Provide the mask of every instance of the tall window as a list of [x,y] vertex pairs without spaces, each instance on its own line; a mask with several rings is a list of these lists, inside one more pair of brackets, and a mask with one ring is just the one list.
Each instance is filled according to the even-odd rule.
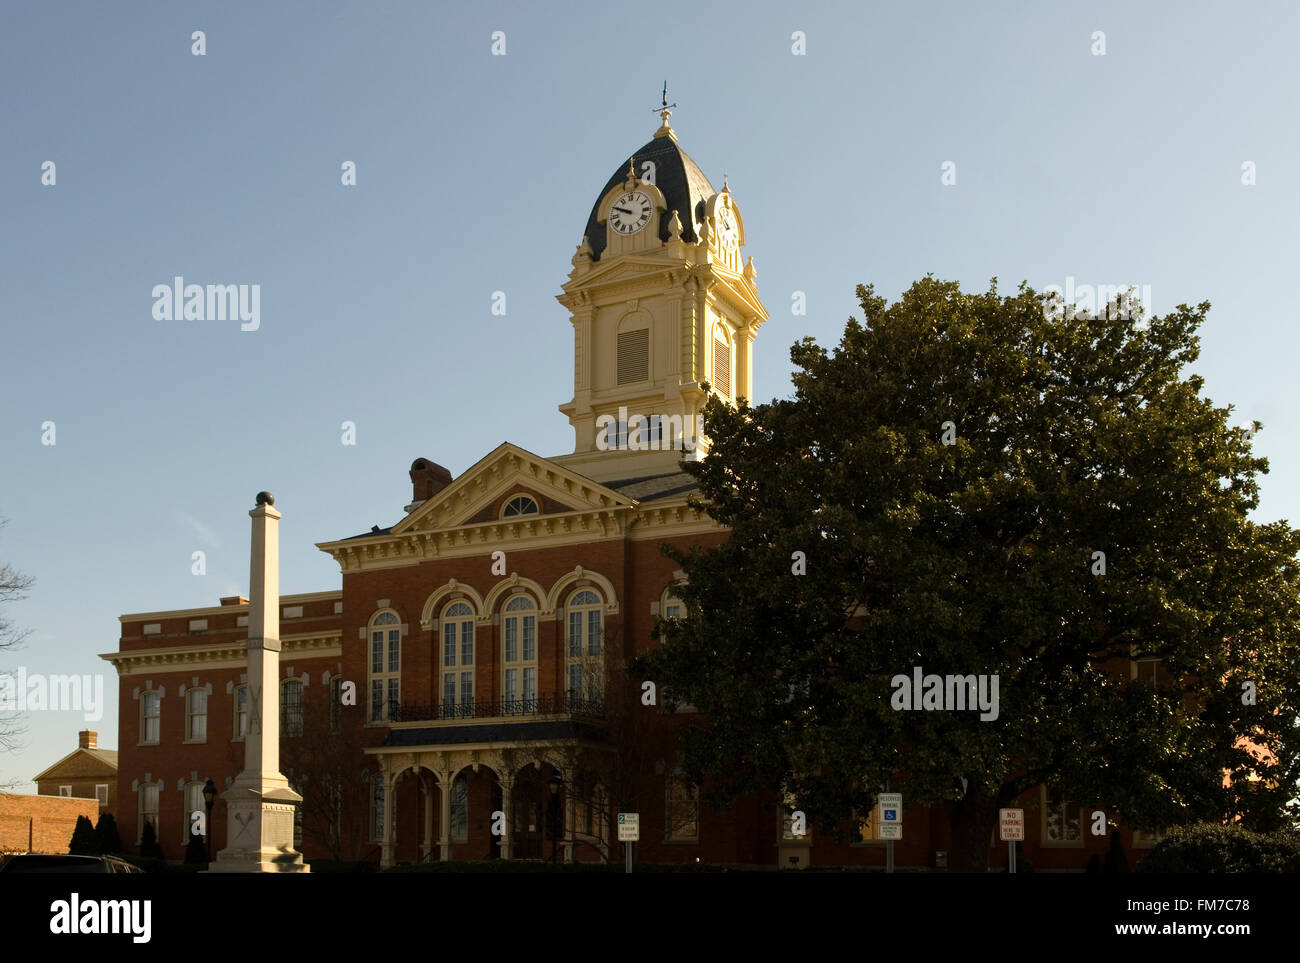
[[468,780],[464,774],[460,774],[453,781],[451,789],[451,813],[450,830],[451,842],[462,843],[468,842]]
[[396,613],[382,612],[372,620],[371,629],[370,687],[371,691],[370,721],[385,721],[391,719],[400,706],[400,623]]
[[207,725],[207,690],[195,687],[188,690],[186,694],[187,728],[186,740],[193,742],[205,742]]
[[[665,592],[661,602],[661,618],[666,621],[687,618],[686,606],[680,597],[675,594],[674,587],[670,586]],[[687,703],[679,703],[676,707],[675,713],[697,713],[699,708]],[[660,711],[667,711],[667,699],[661,699],[661,704],[665,707]]]
[[235,688],[235,739],[242,740],[247,735],[249,719],[248,694],[248,685],[241,685]]
[[141,711],[142,715],[141,730],[141,744],[158,744],[160,739],[160,694],[152,691],[147,691],[141,694]]
[[441,619],[443,637],[442,658],[442,690],[441,713],[443,718],[473,715],[474,691],[474,621],[472,608],[464,602],[458,601],[448,606]]
[[155,831],[155,839],[159,836],[158,808],[159,788],[159,783],[140,783],[138,795],[139,814],[137,834],[137,844],[143,839],[143,828],[146,822],[151,823]]
[[649,327],[632,331],[625,331],[617,333],[617,381],[619,385],[644,381],[649,379]]
[[506,713],[520,712],[527,713],[535,712],[537,693],[536,637],[537,617],[535,604],[527,596],[516,596],[505,605],[504,628],[503,691]]
[[567,693],[570,700],[598,703],[602,702],[603,686],[602,630],[602,609],[600,596],[585,588],[571,596],[567,609],[568,621],[567,660],[568,678]]
[[699,806],[698,787],[689,785],[680,769],[674,769],[669,775],[666,782],[665,834],[668,841],[699,841]]
[[714,334],[713,359],[713,374],[712,387],[726,397],[731,397],[731,348],[719,327]]
[[329,730],[332,734],[341,730],[341,714],[342,680],[341,676],[336,676],[330,679],[329,688],[329,708],[328,712]]
[[203,812],[206,816],[205,801],[202,794],[203,782],[192,781],[185,784],[184,789],[184,809],[181,828],[181,844],[188,844],[192,832],[195,812]]
[[1045,845],[1057,845],[1082,846],[1082,839],[1080,824],[1080,807],[1068,800],[1057,790],[1044,788],[1044,830],[1043,841]]
[[280,730],[281,736],[294,737],[301,736],[303,732],[303,683],[299,680],[285,680],[281,685],[281,697]]
[[107,784],[97,784],[95,788],[96,790],[96,797],[100,807],[107,807],[108,803],[108,792],[109,788]]

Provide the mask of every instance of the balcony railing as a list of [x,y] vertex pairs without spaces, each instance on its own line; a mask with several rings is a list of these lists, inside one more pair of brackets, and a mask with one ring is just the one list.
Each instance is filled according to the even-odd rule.
[[402,703],[390,700],[388,704],[388,721],[392,722],[449,719],[475,719],[514,716],[555,715],[569,715],[604,719],[605,709],[602,703],[566,694],[528,699],[471,702],[448,705]]

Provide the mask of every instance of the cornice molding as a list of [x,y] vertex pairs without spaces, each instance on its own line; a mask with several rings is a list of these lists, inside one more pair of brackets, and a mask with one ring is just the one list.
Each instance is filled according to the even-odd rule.
[[[113,664],[120,676],[140,674],[149,671],[185,671],[182,667],[233,668],[247,665],[247,638],[233,641],[203,645],[177,646],[132,650],[101,654],[101,658]],[[302,658],[342,657],[342,630],[319,633],[302,633],[282,637],[281,657],[292,655]]]

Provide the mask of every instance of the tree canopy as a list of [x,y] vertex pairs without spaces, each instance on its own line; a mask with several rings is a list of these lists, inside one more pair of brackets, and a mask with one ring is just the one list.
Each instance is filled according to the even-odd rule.
[[[860,285],[861,322],[851,319],[832,353],[807,338],[793,346],[795,398],[754,406],[710,400],[704,415],[711,454],[686,467],[700,486],[699,504],[732,533],[717,549],[667,553],[680,562],[689,580],[680,590],[690,617],[660,624],[660,642],[639,668],[707,717],[686,733],[686,767],[717,804],[753,790],[787,791],[826,829],[868,809],[885,780],[911,802],[948,807],[954,869],[983,869],[997,809],[1042,783],[1118,822],[1149,829],[1237,815],[1258,829],[1276,828],[1298,779],[1300,533],[1286,524],[1251,521],[1267,462],[1251,453],[1251,431],[1229,426],[1231,411],[1202,396],[1203,379],[1184,370],[1196,360],[1208,302],[1147,318],[1127,299],[1087,314],[1062,309],[1023,284],[1015,296],[962,293],[957,284],[926,277],[892,304]],[[896,710],[892,679],[924,673],[997,677],[998,712]]]

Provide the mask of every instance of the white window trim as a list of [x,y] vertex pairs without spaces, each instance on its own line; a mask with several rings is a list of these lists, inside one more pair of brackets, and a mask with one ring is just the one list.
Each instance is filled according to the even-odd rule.
[[[182,694],[184,701],[185,723],[185,737],[182,744],[206,744],[211,700],[211,683],[204,686],[194,686],[183,690]],[[194,716],[198,713],[193,712],[191,706],[191,696],[197,692],[203,695],[204,710],[201,714],[204,718],[204,737],[196,739],[193,735],[192,725]]]
[[[540,697],[539,660],[541,611],[536,600],[527,593],[518,592],[503,600],[500,611],[501,621],[499,648],[500,668],[500,699],[504,702],[508,700],[507,670],[518,670],[519,687],[514,701],[525,702],[530,698],[525,695],[525,669],[532,669],[534,682],[533,702]],[[512,662],[506,662],[507,624],[510,620],[518,620],[518,658]],[[525,618],[533,616],[534,638],[533,657],[530,661],[524,658]],[[517,599],[526,599],[532,608],[507,611],[508,606]]]
[[674,783],[684,780],[680,767],[667,770],[665,781],[664,834],[664,842],[670,844],[698,844],[700,840],[701,807],[698,786],[694,788],[695,824],[695,834],[691,836],[672,836],[672,790]]
[[[161,711],[162,693],[156,690],[148,689],[140,693],[139,724],[139,737],[138,746],[147,746],[160,745],[162,732],[161,717]],[[144,739],[147,734],[147,722],[146,707],[150,697],[157,698],[158,713],[157,717],[158,725],[158,738],[153,740]]]
[[[453,699],[450,706],[460,706],[465,704],[462,691],[462,675],[467,671],[470,675],[470,704],[475,701],[477,680],[476,667],[478,658],[477,615],[469,599],[450,599],[443,607],[441,616],[437,622],[436,637],[438,670],[436,690],[436,696],[440,714],[447,706],[445,695],[445,681],[448,674],[453,675]],[[463,661],[463,633],[465,624],[469,624],[472,655],[468,667]],[[450,665],[446,662],[446,631],[449,626],[454,627],[453,652],[455,663]],[[451,608],[462,605],[468,610],[468,614],[448,615]]]
[[[390,680],[396,680],[399,703],[401,696],[401,668],[403,660],[402,652],[406,638],[406,624],[402,623],[400,615],[389,606],[374,612],[363,631],[366,642],[365,656],[367,672],[366,693],[366,724],[370,726],[385,726],[390,723],[388,709]],[[389,671],[389,650],[391,643],[389,636],[392,631],[398,632],[398,670]],[[373,666],[373,635],[377,631],[382,633],[381,672],[375,672]],[[380,712],[375,713],[373,685],[377,681],[382,682]],[[378,625],[377,620],[389,613],[398,621]]]
[[1085,823],[1083,815],[1083,807],[1068,799],[1064,801],[1066,805],[1059,807],[1063,810],[1074,809],[1077,815],[1079,832],[1077,840],[1053,840],[1049,838],[1048,829],[1048,819],[1050,804],[1050,799],[1047,788],[1044,784],[1040,789],[1040,834],[1039,845],[1044,848],[1065,849],[1081,849],[1085,847],[1084,834]]
[[[107,807],[109,803],[109,784],[96,784],[95,789],[96,793],[96,797],[102,807]],[[100,790],[103,790],[102,800],[100,800]]]
[[[563,681],[565,694],[582,702],[590,697],[588,686],[594,681],[599,703],[604,701],[605,690],[605,636],[604,613],[607,606],[600,593],[594,587],[580,587],[570,593],[561,617],[563,644],[564,674]],[[598,655],[589,655],[589,615],[592,611],[598,615],[600,651]],[[571,615],[574,611],[580,614],[579,651],[577,656],[571,655]],[[582,689],[577,693],[571,692],[570,681],[571,668],[575,665],[581,666]],[[597,601],[576,606],[571,603],[578,595],[590,592]]]

